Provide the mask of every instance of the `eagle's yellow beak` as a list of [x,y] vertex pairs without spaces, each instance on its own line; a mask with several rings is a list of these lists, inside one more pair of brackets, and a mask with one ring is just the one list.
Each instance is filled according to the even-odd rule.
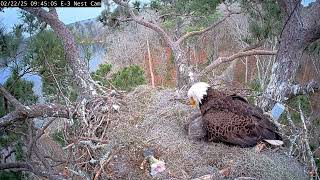
[[188,101],[188,103],[186,104],[188,104],[193,108],[197,107],[196,106],[196,100],[195,102],[194,98],[191,97]]

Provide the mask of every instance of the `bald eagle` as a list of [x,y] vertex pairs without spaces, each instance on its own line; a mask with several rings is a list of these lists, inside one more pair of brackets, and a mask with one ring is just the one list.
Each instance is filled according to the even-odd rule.
[[188,92],[189,103],[193,107],[199,106],[201,113],[205,131],[209,141],[218,142],[223,142],[229,144],[238,145],[242,147],[249,147],[254,146],[259,142],[264,140],[268,141],[275,140],[282,140],[281,136],[277,132],[277,127],[272,123],[267,115],[263,114],[262,109],[248,103],[247,100],[242,97],[235,94],[231,95],[228,95],[212,88],[206,83],[202,82],[198,82],[191,87]]

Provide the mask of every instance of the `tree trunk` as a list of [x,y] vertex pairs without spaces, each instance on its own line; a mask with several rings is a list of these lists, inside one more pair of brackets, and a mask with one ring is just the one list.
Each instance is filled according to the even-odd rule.
[[97,94],[96,89],[94,82],[91,77],[89,71],[86,67],[86,63],[84,59],[81,59],[79,50],[76,45],[74,37],[70,31],[63,22],[59,20],[55,11],[48,12],[41,8],[21,8],[28,12],[36,17],[40,20],[50,25],[51,27],[61,40],[63,42],[63,46],[66,58],[66,60],[72,71],[76,86],[80,96],[85,97],[89,97]]
[[[264,96],[260,99],[259,106],[265,110],[269,110],[276,102],[282,102],[286,100],[288,96],[292,95],[292,89],[296,75],[298,69],[300,64],[303,53],[307,46],[312,42],[318,39],[320,35],[318,29],[314,31],[315,27],[319,27],[319,17],[320,13],[318,12],[320,9],[319,1],[311,8],[307,10],[303,13],[301,13],[303,9],[299,1],[291,1],[279,0],[278,4],[280,5],[283,12],[286,12],[285,17],[284,27],[280,38],[280,42],[278,50],[275,61],[272,68],[272,74],[269,83],[265,89]],[[313,17],[316,20],[312,20]]]
[[[270,81],[264,93],[264,96],[259,106],[266,110],[271,108],[275,102],[283,102],[288,94],[291,88],[296,75],[296,73],[300,64],[300,60],[302,56],[304,48],[299,45],[298,43],[292,42],[295,37],[286,36],[288,37],[284,38],[284,43],[280,43],[280,47],[278,53],[276,57],[276,61],[272,68],[272,74],[270,78]],[[285,43],[285,41],[291,41],[291,46],[289,43]]]
[[189,84],[194,82],[195,81],[191,66],[189,65],[187,60],[186,53],[185,53],[180,45],[173,45],[171,48],[172,51],[174,56],[175,61],[174,62],[176,70],[176,86],[179,90],[180,89]]

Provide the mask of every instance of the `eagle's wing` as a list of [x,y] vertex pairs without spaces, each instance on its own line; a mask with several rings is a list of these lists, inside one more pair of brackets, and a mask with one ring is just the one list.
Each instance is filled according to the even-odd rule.
[[251,117],[243,116],[227,111],[223,111],[211,110],[203,116],[203,120],[209,141],[220,141],[228,143],[233,144],[239,145],[243,147],[247,147],[256,145],[258,141],[265,139],[278,139],[277,135],[274,131],[273,126],[266,122],[259,120],[255,117]]
[[201,112],[203,116],[209,139],[216,139],[233,144],[237,144],[244,147],[251,146],[255,145],[258,141],[265,139],[282,139],[277,133],[277,129],[275,125],[270,121],[268,116],[264,115],[261,109],[248,103],[245,99],[240,96],[234,95],[226,95],[222,93],[218,92],[209,91],[206,103],[203,104],[200,108]]
[[208,95],[206,98],[206,103],[203,104],[200,108],[202,114],[204,114],[209,110],[213,108],[217,110],[225,110],[230,111],[236,114],[241,115],[250,116],[254,116],[258,118],[264,118],[268,119],[268,116],[264,115],[262,109],[247,102],[248,101],[244,98],[235,94],[229,95],[227,95],[221,92],[215,91],[211,89],[208,90]]

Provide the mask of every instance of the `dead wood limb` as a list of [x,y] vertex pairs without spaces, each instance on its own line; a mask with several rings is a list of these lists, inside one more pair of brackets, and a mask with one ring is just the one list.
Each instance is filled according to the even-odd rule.
[[239,52],[232,55],[228,57],[220,57],[215,60],[203,70],[199,73],[199,77],[201,77],[208,73],[210,71],[214,69],[224,63],[230,62],[236,59],[243,57],[251,56],[256,55],[276,55],[277,51],[264,50],[254,49],[256,50],[243,51],[239,51]]
[[52,117],[69,118],[69,112],[68,108],[62,105],[58,104],[53,104],[47,103],[49,104],[43,104],[28,106],[24,106],[24,108],[22,109],[18,109],[0,118],[0,127],[8,124],[14,121],[19,120],[23,120],[27,118],[31,118],[44,117],[44,118],[48,117]]

